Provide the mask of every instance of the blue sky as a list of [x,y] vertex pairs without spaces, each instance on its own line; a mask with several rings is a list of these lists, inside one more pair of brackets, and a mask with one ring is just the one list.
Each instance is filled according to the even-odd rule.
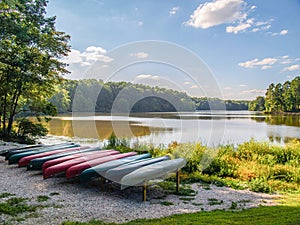
[[[300,75],[300,0],[225,0],[205,1],[201,0],[175,1],[168,0],[160,1],[149,0],[145,1],[136,0],[50,0],[47,9],[48,16],[57,15],[57,29],[71,35],[71,51],[68,57],[64,59],[69,65],[70,74],[66,77],[75,79],[84,78],[87,71],[97,62],[103,63],[102,68],[107,67],[117,59],[112,56],[113,52],[129,44],[151,40],[165,43],[176,46],[197,55],[208,68],[217,84],[205,88],[186,79],[187,74],[175,75],[182,73],[177,69],[169,66],[156,64],[155,68],[148,63],[143,66],[139,65],[134,65],[124,70],[118,75],[116,80],[137,81],[151,85],[159,85],[166,87],[173,82],[178,89],[194,96],[201,96],[205,95],[230,99],[253,99],[259,95],[264,95],[266,89],[270,83],[284,82]],[[131,53],[126,51],[127,56],[141,60],[153,60],[160,57],[160,47],[156,47],[156,54],[146,48],[138,49],[138,46],[132,45],[135,49]],[[183,59],[178,56],[177,62],[188,61],[189,57]],[[221,90],[214,93],[208,91],[217,87]],[[175,57],[170,49],[169,53],[170,57]],[[119,51],[119,57],[125,51]],[[98,78],[103,78],[100,74]]]

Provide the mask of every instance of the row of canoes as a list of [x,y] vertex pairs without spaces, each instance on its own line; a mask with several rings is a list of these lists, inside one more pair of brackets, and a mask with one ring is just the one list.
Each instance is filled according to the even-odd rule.
[[135,152],[120,153],[118,150],[105,150],[98,148],[82,147],[74,143],[63,143],[49,146],[37,145],[20,148],[8,149],[0,152],[0,156],[4,156],[9,164],[18,164],[19,167],[27,167],[27,170],[42,170],[44,179],[52,177],[58,174],[64,173],[67,179],[79,178],[81,183],[86,183],[93,179],[101,176],[108,180],[121,184],[121,189],[131,186],[143,185],[150,180],[162,177],[172,172],[176,172],[186,165],[186,160],[182,158],[172,160],[167,156],[152,158],[149,153],[139,155]]

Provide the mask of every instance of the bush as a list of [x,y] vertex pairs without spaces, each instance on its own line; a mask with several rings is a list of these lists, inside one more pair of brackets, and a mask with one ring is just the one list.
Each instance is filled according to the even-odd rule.
[[17,128],[18,128],[17,137],[18,138],[20,139],[20,142],[29,143],[34,143],[35,140],[40,137],[45,136],[47,135],[48,131],[41,123],[32,123],[34,122],[27,120],[29,119],[24,119],[20,121],[18,121]]
[[256,192],[270,193],[272,192],[272,188],[271,187],[268,183],[266,178],[261,177],[259,178],[252,179],[250,183],[249,184],[250,190]]

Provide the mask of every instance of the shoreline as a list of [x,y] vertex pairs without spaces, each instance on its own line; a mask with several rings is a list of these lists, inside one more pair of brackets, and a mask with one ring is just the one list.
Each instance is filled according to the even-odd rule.
[[[15,194],[15,197],[21,197],[28,198],[28,204],[42,204],[37,201],[38,196],[49,196],[48,200],[42,203],[46,207],[38,209],[36,218],[28,218],[18,223],[26,225],[41,224],[59,224],[65,221],[75,221],[86,222],[93,219],[117,223],[126,222],[141,218],[160,218],[175,214],[190,213],[195,212],[217,210],[229,210],[233,202],[237,203],[237,210],[246,209],[261,206],[277,205],[276,200],[280,195],[272,194],[257,193],[246,190],[235,190],[230,188],[200,183],[191,184],[190,186],[197,194],[194,196],[182,196],[170,194],[166,195],[165,191],[155,185],[151,186],[147,194],[148,202],[142,202],[142,189],[139,187],[133,187],[121,191],[117,185],[107,185],[105,191],[100,191],[100,184],[96,181],[87,186],[80,185],[77,181],[69,181],[62,177],[54,177],[43,181],[40,171],[28,171],[24,168],[20,168],[16,165],[8,165],[2,156],[0,159],[0,173],[3,175],[0,179],[0,193],[8,193]],[[1,215],[0,221],[9,219],[9,216]],[[212,204],[212,200],[217,201],[219,204]],[[164,206],[164,202],[169,204]],[[2,201],[6,199],[0,199]]]

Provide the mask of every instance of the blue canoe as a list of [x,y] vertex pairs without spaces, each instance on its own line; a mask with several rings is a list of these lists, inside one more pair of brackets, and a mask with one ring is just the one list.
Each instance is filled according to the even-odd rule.
[[186,165],[187,161],[183,158],[180,158],[176,159],[159,162],[145,166],[133,171],[122,178],[120,182],[121,186],[121,190],[131,186],[139,186],[144,185],[150,180],[160,178],[165,176],[173,172],[177,172]]
[[108,170],[103,176],[107,179],[114,182],[120,183],[121,179],[126,175],[130,173],[135,170],[148,165],[152,165],[151,164],[163,161],[170,160],[170,157],[168,156],[164,156],[155,158],[148,159],[144,159],[136,161],[123,165],[117,167],[112,169]]
[[9,147],[6,149],[0,151],[0,156],[6,157],[8,153],[13,153],[17,151],[30,151],[28,150],[41,147],[45,147],[45,145],[41,144],[37,144],[39,145],[29,145],[22,147],[12,147],[14,146]]
[[8,160],[9,164],[19,163],[17,162],[23,157],[35,154],[43,153],[44,152],[56,150],[60,149],[64,149],[76,147],[79,147],[79,145],[72,143],[64,143],[66,144],[57,145],[49,147],[41,148],[43,149],[39,150],[27,151],[22,153],[14,154],[11,156],[10,156]]
[[121,165],[127,164],[131,162],[139,160],[144,159],[151,157],[151,155],[150,153],[146,153],[146,154],[137,155],[115,160],[98,165],[87,169],[82,172],[79,176],[79,178],[81,183],[85,183],[100,176],[103,176],[107,170],[117,167]]

